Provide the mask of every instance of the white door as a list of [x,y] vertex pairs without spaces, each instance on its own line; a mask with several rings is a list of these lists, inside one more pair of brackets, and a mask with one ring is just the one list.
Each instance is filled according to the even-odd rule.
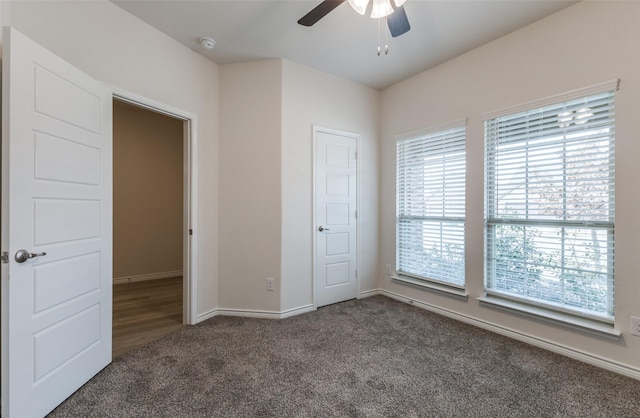
[[[14,30],[5,27],[3,60],[2,211],[2,250],[8,253],[7,263],[2,264],[2,415],[6,417],[43,417],[111,361],[112,238],[112,104],[111,91]],[[26,249],[26,261],[18,262],[15,255]]]
[[352,299],[358,297],[357,269],[357,136],[341,132],[316,128],[314,133],[315,141],[314,163],[315,189],[314,197],[315,205],[315,298],[317,307]]

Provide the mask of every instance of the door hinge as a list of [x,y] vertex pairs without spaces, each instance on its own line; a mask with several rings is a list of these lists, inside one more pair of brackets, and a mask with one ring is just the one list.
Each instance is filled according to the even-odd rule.
[[1,256],[0,254],[0,259],[3,264],[7,264],[9,261],[9,256],[8,251],[2,251]]
[[354,213],[355,219],[359,218],[358,217],[358,214],[357,209]]
[[189,229],[189,231],[188,232],[190,236],[193,235],[193,229]]
[[355,270],[355,278],[358,278],[358,270]]
[[358,157],[358,152],[356,150],[355,155],[354,159],[355,157],[356,161]]

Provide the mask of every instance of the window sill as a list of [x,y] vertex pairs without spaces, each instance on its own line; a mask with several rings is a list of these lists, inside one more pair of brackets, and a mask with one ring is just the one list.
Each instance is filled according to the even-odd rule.
[[468,298],[468,294],[465,290],[447,286],[445,285],[418,279],[406,276],[398,275],[394,275],[390,276],[392,280],[405,284],[413,285],[419,287],[445,295],[462,299],[466,301]]
[[609,324],[586,318],[582,318],[571,315],[542,308],[528,305],[485,294],[484,296],[478,298],[481,305],[522,315],[531,318],[553,323],[575,330],[589,334],[614,340],[619,340],[622,334],[615,329],[613,324]]

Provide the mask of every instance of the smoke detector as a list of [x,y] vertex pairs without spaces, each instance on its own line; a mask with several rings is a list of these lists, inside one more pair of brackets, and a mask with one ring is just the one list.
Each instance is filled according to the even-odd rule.
[[207,49],[213,49],[216,44],[215,40],[209,37],[204,37],[200,38],[200,43],[202,46],[203,47]]

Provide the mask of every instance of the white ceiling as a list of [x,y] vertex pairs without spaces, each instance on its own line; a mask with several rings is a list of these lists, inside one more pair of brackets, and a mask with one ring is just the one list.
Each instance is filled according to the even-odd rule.
[[[410,0],[404,5],[411,27],[410,32],[392,39],[383,20],[381,41],[383,46],[387,35],[390,50],[388,55],[377,56],[378,36],[378,21],[356,13],[346,1],[313,26],[304,27],[297,24],[297,20],[322,1],[320,0],[111,0],[117,5],[214,62],[224,64],[274,58],[282,58],[378,89],[383,89],[399,81],[433,67],[573,4],[575,0]],[[198,41],[203,36],[213,37],[217,44],[213,50],[205,50]]]

